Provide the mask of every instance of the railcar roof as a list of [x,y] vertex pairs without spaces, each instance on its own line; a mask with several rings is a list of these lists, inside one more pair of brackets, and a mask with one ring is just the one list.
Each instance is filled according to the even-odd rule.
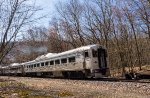
[[59,53],[48,53],[48,54],[37,57],[36,59],[28,62],[22,63],[23,64],[33,63],[41,60],[47,60],[48,59],[57,57],[65,55],[72,54],[78,52],[82,52],[82,51],[90,49],[90,48],[99,46],[101,45],[95,44],[91,45],[84,46],[70,50]]
[[14,63],[9,66],[17,66],[21,64],[18,63]]
[[53,55],[49,56],[49,58],[58,56],[70,54],[78,52],[83,52],[81,51],[87,50],[93,47],[96,47],[98,45],[96,44],[92,45],[83,46],[75,49],[74,49],[66,51]]
[[17,67],[21,66],[21,63],[13,63],[8,66],[10,67]]
[[53,55],[58,54],[56,53],[47,53],[47,54],[39,56],[34,60],[41,60],[51,57]]

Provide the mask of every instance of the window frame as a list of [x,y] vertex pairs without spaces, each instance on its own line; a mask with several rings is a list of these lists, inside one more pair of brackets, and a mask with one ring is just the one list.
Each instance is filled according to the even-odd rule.
[[90,56],[89,57],[89,52],[88,51],[84,51],[84,56],[85,58],[89,58]]
[[33,69],[33,65],[30,65],[32,69]]
[[46,63],[45,61],[45,66],[48,66],[49,64],[48,60]]
[[[55,61],[55,65],[61,64],[60,63],[60,59],[56,59]],[[57,61],[58,61],[58,62],[57,63]]]
[[68,62],[71,63],[76,62],[76,57],[74,56],[70,57],[68,57]]
[[49,65],[54,65],[54,60],[53,60],[49,62]]
[[[66,59],[68,58],[62,58],[61,61],[62,64],[66,64],[68,60]],[[65,63],[64,61],[65,59]]]
[[98,57],[98,51],[93,49],[92,50],[92,57]]
[[37,63],[37,67],[40,67],[40,63]]
[[37,67],[36,64],[33,64],[34,67]]
[[44,62],[41,62],[41,67],[45,66]]

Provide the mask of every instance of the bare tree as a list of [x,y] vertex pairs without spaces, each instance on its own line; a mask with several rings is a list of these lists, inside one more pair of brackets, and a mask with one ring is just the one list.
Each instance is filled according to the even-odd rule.
[[2,62],[5,57],[13,47],[15,43],[16,39],[17,38],[19,33],[20,33],[22,28],[26,26],[28,24],[35,21],[37,19],[33,18],[33,17],[37,11],[41,10],[39,9],[37,9],[34,5],[29,4],[28,0],[1,0],[0,3],[0,34],[0,63],[2,63]]
[[134,0],[131,2],[135,5],[136,5],[137,8],[135,9],[136,13],[138,16],[138,17],[140,24],[139,25],[142,30],[141,32],[143,32],[148,35],[149,40],[150,38],[150,24],[149,26],[150,22],[150,1],[148,0],[138,0],[138,2],[135,0]]
[[[80,45],[85,45],[85,44],[82,28],[82,13],[84,8],[78,0],[70,0],[69,3],[64,4],[60,3],[61,4],[57,5],[57,10],[61,17],[60,18],[62,25],[63,29],[68,37],[69,37],[70,41],[71,44],[72,42],[73,47],[82,46]],[[79,39],[78,40],[76,43],[75,39]]]
[[51,52],[57,53],[60,52],[65,51],[63,47],[62,48],[63,44],[63,36],[61,35],[60,28],[60,24],[58,24],[59,21],[55,18],[53,18],[51,22],[50,20],[50,25],[47,35],[48,38],[47,43],[48,51]]

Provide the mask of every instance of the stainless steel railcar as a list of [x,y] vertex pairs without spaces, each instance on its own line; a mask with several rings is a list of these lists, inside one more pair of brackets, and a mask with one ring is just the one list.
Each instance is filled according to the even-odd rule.
[[[56,54],[50,53],[46,55],[43,55],[32,61],[22,63],[17,65],[17,67],[13,68],[13,71],[11,71],[13,67],[9,67],[9,69],[3,69],[3,74],[7,73],[16,75],[20,75],[20,74],[28,76],[39,76],[58,77],[77,78],[97,78],[106,77],[110,75],[107,60],[107,53],[105,48],[99,45],[95,44],[94,45],[90,45],[81,47],[67,51],[60,53]],[[16,68],[16,72],[15,70]]]

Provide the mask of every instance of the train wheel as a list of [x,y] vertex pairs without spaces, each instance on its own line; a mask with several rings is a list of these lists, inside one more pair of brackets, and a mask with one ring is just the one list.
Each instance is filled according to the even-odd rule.
[[69,78],[69,77],[67,72],[62,72],[64,78]]
[[127,73],[129,74],[125,74],[125,78],[128,80],[130,80],[134,79],[134,75],[131,73]]

